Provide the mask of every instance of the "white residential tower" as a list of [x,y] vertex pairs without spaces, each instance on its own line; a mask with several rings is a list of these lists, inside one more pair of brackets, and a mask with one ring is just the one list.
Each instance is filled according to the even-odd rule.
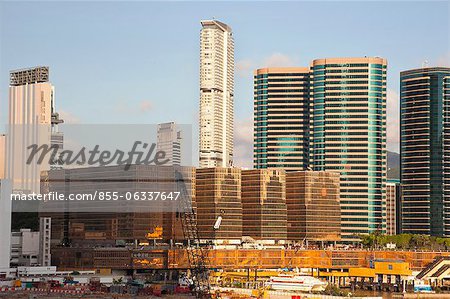
[[233,135],[234,113],[233,94],[234,96],[234,42],[231,28],[227,25],[216,20],[208,20],[206,21],[201,21],[202,26],[200,42],[200,100],[199,129],[200,133],[199,140],[199,165],[201,168],[208,167],[228,167],[233,165]]

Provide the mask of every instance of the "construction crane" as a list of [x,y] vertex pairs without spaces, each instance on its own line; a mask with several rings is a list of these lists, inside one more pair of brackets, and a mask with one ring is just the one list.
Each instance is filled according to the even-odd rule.
[[213,298],[209,281],[209,275],[207,251],[208,251],[206,247],[201,245],[200,239],[198,231],[196,215],[192,206],[191,196],[189,194],[186,187],[185,181],[181,172],[175,169],[175,177],[178,189],[181,199],[181,216],[182,228],[184,237],[187,242],[187,249],[189,265],[190,265],[191,277],[194,286],[193,291],[196,298],[203,299]]

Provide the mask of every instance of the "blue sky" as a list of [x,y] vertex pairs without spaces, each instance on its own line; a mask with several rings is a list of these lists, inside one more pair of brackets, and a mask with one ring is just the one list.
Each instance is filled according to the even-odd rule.
[[56,87],[57,108],[68,122],[93,123],[155,123],[175,120],[180,123],[193,124],[193,144],[197,144],[199,41],[200,20],[214,17],[230,25],[234,30],[236,69],[235,107],[236,115],[236,159],[239,164],[248,166],[251,155],[253,95],[252,71],[256,68],[268,66],[306,66],[314,58],[357,56],[381,56],[388,59],[389,150],[398,150],[397,127],[399,76],[401,70],[420,67],[426,59],[430,65],[450,65],[449,22],[450,10],[449,1],[317,2],[0,2],[0,124],[7,123],[8,70],[38,65],[50,65],[51,81]]

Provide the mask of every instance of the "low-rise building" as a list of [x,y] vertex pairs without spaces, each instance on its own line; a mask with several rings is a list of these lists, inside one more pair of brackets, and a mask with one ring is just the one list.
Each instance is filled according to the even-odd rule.
[[11,266],[39,266],[39,249],[40,233],[29,229],[24,228],[17,231],[11,233]]
[[293,241],[332,242],[341,240],[341,218],[340,195],[340,177],[339,173],[320,171],[297,171],[286,173],[286,192],[287,214],[287,226],[288,240]]
[[196,170],[196,193],[195,197],[196,203],[198,230],[201,239],[221,241],[227,242],[233,240],[240,242],[242,235],[242,212],[241,189],[241,169],[217,167],[218,168],[201,168]]
[[253,170],[242,170],[242,181],[241,185],[242,209],[243,236],[248,236],[257,240],[286,240],[287,236],[287,227],[286,188],[286,174],[284,169],[255,169]]

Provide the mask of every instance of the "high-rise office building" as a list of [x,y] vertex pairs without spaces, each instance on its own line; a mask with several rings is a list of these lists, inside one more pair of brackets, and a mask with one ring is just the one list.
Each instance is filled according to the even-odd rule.
[[0,239],[2,240],[0,243],[0,269],[9,268],[10,264],[10,245],[11,237],[10,239],[11,231],[11,201],[10,196],[12,191],[11,184],[9,180],[2,179],[0,182]]
[[157,133],[157,150],[165,152],[165,159],[169,159],[167,165],[181,165],[181,131],[177,129],[177,125],[173,122],[164,123],[158,124]]
[[340,193],[342,213],[342,236],[344,241],[352,241],[358,238],[356,234],[367,233],[378,230],[384,232],[383,219],[385,196],[386,172],[386,77],[387,61],[382,58],[337,58],[314,60],[311,65],[312,79],[311,95],[312,121],[313,128],[311,134],[311,161],[313,169],[317,171],[338,171],[341,175]]
[[287,226],[288,240],[293,241],[305,241],[322,242],[339,241],[341,238],[341,214],[339,190],[340,181],[339,173],[335,172],[311,171],[295,171],[286,173],[286,194],[287,216]]
[[[162,123],[157,125],[157,150],[165,152],[165,159],[169,159],[167,165],[175,166],[176,165],[181,165],[181,160],[182,132],[177,127],[176,122],[169,122],[167,123]],[[163,230],[163,238],[166,240],[182,240],[183,238],[182,226],[180,214],[175,211],[169,212],[163,212],[163,222],[162,226]],[[195,178],[195,171],[193,175]]]
[[199,234],[201,239],[222,241],[231,240],[241,240],[242,236],[242,213],[241,188],[241,170],[237,168],[225,168],[218,167],[214,168],[205,168],[197,169],[196,173],[195,196],[197,216],[197,223]]
[[6,135],[2,134],[0,134],[0,179],[4,179],[5,177],[5,170],[6,164],[5,166],[6,158]]
[[400,185],[399,181],[395,180],[388,180],[386,184],[386,211],[385,215],[386,233],[388,235],[395,235],[400,233],[399,226],[399,222],[401,222],[400,209],[401,208],[400,203]]
[[54,89],[49,80],[49,67],[36,67],[34,68],[23,69],[10,72],[9,103],[9,125],[7,139],[6,177],[11,179],[13,190],[19,190],[23,192],[39,192],[40,178],[40,171],[48,169],[48,165],[40,164],[37,163],[37,155],[33,160],[28,161],[29,150],[27,147],[31,145],[41,145],[45,144],[50,145],[51,133],[51,127]]
[[450,68],[442,67],[432,67],[409,70],[401,73],[401,173],[402,193],[402,232],[407,233],[424,234],[449,237],[450,233],[450,85]]
[[216,20],[201,21],[202,27],[200,35],[200,97],[199,130],[199,165],[202,168],[213,167],[227,167],[232,166],[233,150],[234,100],[234,42],[231,28],[227,25]]
[[257,240],[287,240],[287,215],[285,185],[286,185],[285,171],[282,169],[254,169],[252,170],[241,170],[241,177],[242,218],[242,235],[251,237]]
[[254,74],[254,168],[259,169],[281,167],[287,170],[306,170],[308,163],[309,135],[309,68],[291,67],[283,68],[265,68],[256,70]]

